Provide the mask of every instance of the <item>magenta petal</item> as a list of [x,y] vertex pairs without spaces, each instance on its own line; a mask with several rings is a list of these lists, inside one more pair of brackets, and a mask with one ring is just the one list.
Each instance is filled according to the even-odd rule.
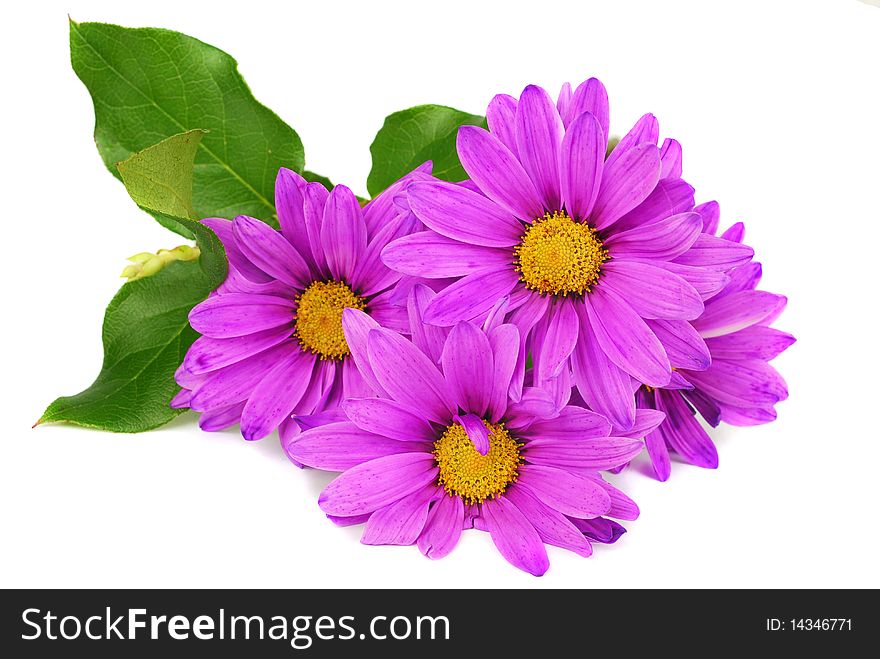
[[257,267],[240,250],[233,234],[233,225],[232,221],[220,218],[207,218],[200,221],[202,224],[209,227],[223,244],[230,266],[249,282],[261,284],[272,282],[274,278]]
[[281,326],[242,336],[222,339],[216,339],[205,336],[199,337],[189,348],[183,362],[185,370],[194,375],[206,373],[235,363],[280,343],[292,335],[291,327],[285,325]]
[[438,487],[430,485],[374,512],[367,521],[361,542],[368,545],[410,545],[415,543],[424,528],[428,516],[430,501],[437,495]]
[[696,290],[682,278],[668,271],[645,262],[622,260],[611,261],[603,265],[604,276],[601,287],[615,291],[640,316],[647,319],[693,319],[699,317],[705,306]]
[[278,172],[275,184],[275,200],[280,228],[283,235],[307,262],[311,262],[311,249],[308,238],[305,222],[303,193],[307,183],[297,172],[281,167]]
[[716,295],[730,283],[730,277],[722,271],[670,262],[654,261],[654,265],[670,272],[680,277],[689,283],[704,301]]
[[512,250],[480,246],[454,240],[430,231],[423,231],[400,238],[388,245],[382,252],[382,259],[387,267],[405,274],[428,278],[459,277],[491,268],[500,269],[510,265],[513,261]]
[[682,174],[682,148],[679,142],[670,138],[666,138],[662,144],[660,153],[661,157],[661,179],[665,179],[669,178],[676,179],[680,178]]
[[591,113],[585,112],[578,117],[567,130],[563,139],[560,160],[560,173],[563,199],[567,210],[574,219],[585,221],[590,215],[598,195],[603,173],[606,138],[598,121]]
[[543,543],[537,531],[513,503],[502,495],[495,499],[486,501],[481,505],[482,517],[495,545],[503,557],[514,566],[536,576],[542,576],[549,567],[549,560]]
[[488,411],[490,422],[496,423],[500,420],[507,410],[509,388],[518,359],[520,348],[520,336],[517,327],[511,324],[502,324],[489,332],[489,340],[493,355],[493,362],[494,368],[491,383]]
[[720,221],[720,207],[717,201],[709,201],[694,207],[694,211],[700,213],[703,224],[703,232],[713,236],[717,233]]
[[534,423],[536,419],[543,419],[553,417],[558,411],[556,403],[552,395],[546,390],[533,387],[528,387],[523,390],[520,400],[509,404],[505,419],[505,423],[508,428],[517,430],[528,427]]
[[608,516],[623,520],[634,520],[638,518],[640,514],[639,508],[633,500],[621,491],[608,483],[597,473],[593,471],[593,475],[589,478],[604,489],[610,500],[611,506],[606,516]]
[[418,350],[413,344],[394,332],[382,329],[376,329],[369,332],[368,345],[369,361],[376,378],[383,388],[394,399],[420,413],[430,420],[442,424],[447,424],[456,410],[449,387],[436,367],[425,354]]
[[647,143],[656,146],[659,138],[659,125],[657,119],[653,114],[647,113],[641,117],[627,133],[620,140],[609,155],[606,161],[606,166],[610,167],[615,162],[633,149],[643,144]]
[[342,319],[343,331],[350,351],[350,355],[362,376],[369,386],[379,393],[385,393],[374,374],[369,359],[367,338],[370,331],[380,327],[378,323],[364,312],[353,308],[347,308],[343,310]]
[[601,415],[581,407],[571,405],[565,407],[553,418],[536,421],[520,434],[525,437],[535,440],[550,440],[560,442],[565,442],[600,437],[605,437],[611,432],[611,425],[607,419]]
[[431,559],[439,559],[449,554],[459,541],[464,524],[464,506],[462,500],[456,496],[441,495],[431,508],[423,530],[418,539],[419,550],[427,557]]
[[481,418],[473,414],[467,414],[463,415],[454,415],[454,421],[462,426],[477,451],[481,455],[486,455],[490,447],[489,430],[483,422]]
[[521,95],[516,110],[516,141],[519,160],[533,182],[545,209],[559,209],[561,205],[559,165],[559,153],[564,131],[562,121],[553,101],[543,88],[533,85],[528,85]]
[[353,275],[348,283],[363,296],[369,296],[383,291],[399,281],[400,273],[388,268],[382,261],[381,254],[385,247],[394,240],[409,234],[422,224],[412,213],[403,213],[379,226],[368,244],[363,256],[356,265]]
[[542,503],[525,489],[513,486],[505,493],[505,497],[514,504],[536,530],[544,543],[564,548],[586,557],[592,555],[592,548],[590,544],[574,524],[564,515]]
[[718,455],[714,444],[700,424],[692,411],[679,393],[659,390],[656,397],[657,408],[666,414],[666,421],[660,427],[660,432],[671,447],[689,463],[701,467],[713,469],[718,468]]
[[568,439],[564,440],[554,439],[538,439],[528,442],[523,452],[524,456],[529,463],[565,469],[592,470],[607,470],[626,464],[638,455],[644,447],[640,441],[624,437],[603,437]]
[[[376,394],[375,390],[368,384],[358,370],[352,359],[344,359],[341,364],[343,388],[343,399],[364,398],[372,396]],[[343,413],[342,418],[346,418]]]
[[367,309],[370,316],[383,327],[405,335],[410,333],[410,323],[406,307],[393,302],[394,290],[388,290],[378,295],[373,297],[368,303]]
[[416,284],[410,291],[407,302],[407,310],[413,343],[430,358],[433,363],[439,363],[445,342],[449,332],[449,328],[427,325],[424,321],[424,312],[430,301],[435,297],[436,293],[424,284]]
[[169,406],[173,409],[184,409],[189,408],[190,402],[192,395],[192,391],[184,388],[179,391],[170,401]]
[[414,214],[428,227],[440,234],[454,240],[487,247],[510,247],[518,244],[523,232],[523,226],[511,213],[489,199],[462,186],[439,181],[413,183],[407,190],[407,199]]
[[307,388],[311,385],[311,376],[316,356],[300,351],[281,361],[269,371],[255,388],[243,410],[241,420],[241,433],[246,440],[258,440],[273,432],[284,419],[289,416]]
[[722,233],[721,238],[733,242],[742,243],[745,237],[745,226],[743,222],[737,222]]
[[701,231],[702,223],[699,215],[691,212],[674,215],[659,221],[641,225],[632,229],[611,235],[605,242],[612,257],[632,259],[647,259],[670,260],[683,253],[693,245]]
[[795,342],[795,337],[787,333],[768,327],[757,325],[729,334],[707,339],[706,344],[714,357],[721,359],[756,359],[768,361],[773,359]]
[[600,189],[592,212],[591,223],[596,229],[603,229],[608,227],[647,198],[658,182],[660,173],[660,164],[659,149],[653,144],[642,144],[631,149],[612,162],[608,160],[605,164]]
[[[430,451],[431,444],[427,442],[416,442],[400,441],[361,430],[353,423],[345,421],[326,424],[307,430],[287,445],[286,449],[290,457],[305,465],[329,471],[344,471],[384,456],[403,454],[423,456]],[[393,480],[392,474],[386,474],[380,478]]]
[[641,203],[621,218],[615,224],[615,231],[621,232],[631,230],[644,225],[648,225],[678,214],[691,211],[694,205],[694,188],[682,179],[661,179],[648,197]]
[[[438,470],[434,465],[433,453],[399,453],[378,458],[358,465],[346,471],[327,486],[319,497],[319,505],[325,513],[338,516],[352,516],[373,512],[423,488],[436,480]],[[387,440],[399,447],[406,447],[406,443]],[[317,432],[322,429],[317,429],[309,432]]]
[[517,487],[525,487],[541,501],[550,507],[568,516],[579,518],[597,517],[608,513],[611,504],[609,496],[601,486],[591,479],[557,468],[540,465],[525,464],[520,467]]
[[192,308],[189,314],[189,322],[196,331],[206,336],[219,339],[242,336],[292,323],[294,318],[292,301],[277,297],[236,293],[230,293],[211,297]]
[[520,163],[507,147],[502,144],[498,139],[483,129],[475,126],[462,126],[459,130],[457,138],[457,150],[463,167],[472,179],[486,196],[522,220],[529,221],[542,216],[544,212],[540,195]]
[[649,320],[645,322],[663,344],[673,369],[704,370],[711,364],[711,356],[706,343],[689,322],[677,320]]
[[337,280],[348,281],[353,273],[357,264],[367,247],[367,231],[359,203],[350,189],[343,185],[336,185],[331,192],[325,206],[320,236],[322,248],[331,274]]
[[474,319],[491,310],[497,300],[506,295],[517,285],[518,277],[512,266],[501,270],[490,270],[466,276],[441,291],[429,304],[425,310],[424,320],[429,323],[445,326],[452,325],[460,321]]
[[676,258],[675,262],[687,265],[718,269],[724,271],[748,263],[754,255],[753,249],[747,246],[703,233],[699,236],[690,249]]
[[494,368],[492,351],[488,337],[479,329],[469,322],[461,322],[453,327],[446,341],[441,357],[443,372],[455,402],[464,411],[474,413],[481,418],[487,409],[492,388],[492,380]]
[[578,391],[586,403],[595,411],[608,418],[616,429],[627,430],[632,427],[636,413],[635,400],[632,394],[631,377],[608,358],[600,345],[590,325],[585,306],[579,304],[577,308],[580,322],[579,340],[571,359],[574,378]]
[[308,183],[304,190],[304,216],[307,236],[309,241],[312,257],[319,274],[324,277],[329,277],[329,270],[321,239],[321,234],[325,208],[330,194],[324,185],[320,183]]
[[497,94],[489,103],[486,114],[487,123],[490,131],[496,137],[513,153],[517,154],[516,139],[516,122],[517,100],[508,94]]
[[654,409],[643,408],[639,408],[636,413],[635,421],[632,428],[628,431],[619,433],[621,435],[627,437],[640,439],[645,437],[645,435],[651,432],[661,424],[665,418],[665,414]]
[[756,324],[775,311],[778,306],[786,298],[778,295],[762,291],[742,291],[734,294],[724,296],[707,303],[705,313],[692,323],[698,332],[705,338],[717,337],[738,331]]
[[400,403],[385,399],[375,398],[364,398],[362,399],[347,399],[342,404],[342,408],[347,416],[356,426],[362,430],[400,441],[420,440],[433,442],[436,438],[436,433],[426,420],[410,408]]
[[310,271],[306,262],[291,244],[282,234],[260,221],[246,216],[237,216],[233,222],[233,235],[240,250],[263,271],[287,285],[303,289],[311,279]]
[[569,82],[564,82],[557,97],[556,107],[559,114],[563,121],[563,125],[567,127],[570,122],[570,117],[568,116],[571,109],[572,92],[572,88]]
[[243,401],[228,406],[212,409],[201,414],[198,423],[200,429],[206,432],[215,432],[227,429],[239,423],[245,403]]
[[647,452],[655,474],[658,480],[664,482],[669,479],[671,472],[671,464],[669,452],[662,434],[659,429],[647,434],[645,438]]
[[635,311],[615,293],[607,291],[603,286],[598,286],[585,298],[587,315],[592,329],[598,343],[609,359],[642,383],[655,387],[665,386],[671,378],[671,366],[661,343]]
[[[762,277],[762,263],[752,261],[744,265],[735,268],[729,272],[728,282],[719,295],[718,298],[742,291],[753,290],[758,286]],[[708,270],[703,268],[704,271]]]
[[597,78],[590,78],[577,87],[572,96],[568,114],[568,123],[574,122],[583,112],[589,112],[597,119],[603,134],[607,140],[609,133],[610,116],[607,92],[603,84]]
[[766,362],[759,360],[744,360],[734,361],[721,359],[714,361],[710,369],[701,372],[689,371],[685,373],[688,380],[705,393],[722,404],[740,407],[767,407],[787,398],[788,392],[785,382],[775,369]]
[[566,364],[577,343],[578,337],[578,320],[574,305],[571,298],[566,297],[551,306],[547,328],[536,359],[537,378],[535,384],[539,386],[557,376]]

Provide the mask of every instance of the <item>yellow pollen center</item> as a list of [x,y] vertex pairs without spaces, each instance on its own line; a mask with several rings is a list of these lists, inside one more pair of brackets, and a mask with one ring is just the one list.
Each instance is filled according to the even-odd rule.
[[514,249],[517,262],[516,268],[527,288],[537,291],[542,294],[564,295],[588,293],[599,278],[602,264],[609,259],[609,255],[595,231],[588,224],[574,220],[563,211],[555,211],[535,220],[526,230],[519,245]]
[[295,335],[304,349],[319,355],[323,359],[341,359],[348,355],[350,351],[345,338],[342,325],[342,312],[346,308],[364,309],[366,305],[364,300],[355,294],[348,285],[340,281],[316,282],[310,284],[303,293],[297,297],[297,307],[295,321]]
[[480,455],[461,424],[451,424],[434,444],[434,454],[439,470],[438,483],[451,495],[459,496],[466,504],[477,503],[502,494],[511,483],[517,480],[519,466],[523,461],[520,455],[521,446],[504,428],[503,423],[494,424],[483,421],[489,431],[490,448],[486,455]]

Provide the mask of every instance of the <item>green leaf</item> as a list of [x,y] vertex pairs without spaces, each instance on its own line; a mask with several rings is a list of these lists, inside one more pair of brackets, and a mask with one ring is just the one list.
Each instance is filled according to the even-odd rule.
[[71,64],[93,98],[96,118],[95,141],[106,166],[117,176],[116,163],[168,137],[194,129],[207,129],[195,156],[192,204],[196,217],[250,215],[275,224],[274,185],[277,170],[282,166],[301,172],[305,161],[300,137],[273,112],[256,101],[238,71],[235,60],[221,50],[183,34],[156,28],[131,29],[101,23],[77,23],[70,21]]
[[[191,196],[185,185],[187,161],[191,171],[199,133],[187,133],[172,137],[133,156],[118,166],[124,183],[135,202],[165,225],[188,231],[195,237],[200,250],[198,261],[178,261],[170,263],[156,274],[124,284],[106,310],[103,327],[104,362],[99,375],[91,386],[79,394],[58,398],[46,410],[39,422],[68,422],[87,427],[118,432],[140,432],[163,425],[181,413],[169,407],[169,402],[178,389],[172,376],[197,335],[188,322],[188,312],[224,280],[227,270],[226,257],[221,243],[209,229],[191,218],[168,214],[172,210],[185,210],[191,206]],[[162,170],[161,163],[167,163],[169,171]]]
[[475,125],[486,128],[486,119],[482,116],[469,114],[452,108],[436,105],[422,105],[388,115],[370,148],[372,156],[372,167],[367,184],[370,195],[374,197],[398,179],[426,161],[433,160],[433,173],[436,177],[449,181],[460,181],[468,178],[460,163],[456,150],[456,138],[459,127],[463,125]]
[[307,170],[302,172],[302,175],[304,179],[310,182],[316,182],[320,183],[326,187],[328,191],[332,191],[334,186],[330,179],[326,177]]

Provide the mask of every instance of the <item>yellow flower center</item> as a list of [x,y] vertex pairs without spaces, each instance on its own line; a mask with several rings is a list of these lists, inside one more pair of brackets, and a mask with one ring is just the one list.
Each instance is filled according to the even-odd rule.
[[521,446],[504,428],[503,423],[493,424],[483,421],[489,431],[490,448],[486,455],[480,455],[462,425],[456,423],[449,426],[440,438],[435,441],[433,451],[439,470],[438,482],[448,494],[458,496],[468,503],[477,503],[502,494],[511,483],[517,480],[519,466],[523,461],[520,455]]
[[517,261],[516,268],[527,288],[537,291],[542,294],[564,295],[588,293],[599,278],[602,264],[609,259],[609,255],[595,231],[588,224],[574,220],[563,211],[553,211],[534,221],[526,230],[519,245],[514,248]]
[[295,335],[304,349],[318,355],[323,359],[342,359],[350,353],[344,334],[342,323],[342,313],[345,308],[365,309],[366,302],[354,293],[348,285],[339,281],[320,282],[315,280],[296,298],[297,303]]

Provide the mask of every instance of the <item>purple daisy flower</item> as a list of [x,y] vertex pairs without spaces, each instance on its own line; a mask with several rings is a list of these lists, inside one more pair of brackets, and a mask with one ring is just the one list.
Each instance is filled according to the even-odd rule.
[[[637,393],[637,407],[655,409],[665,413],[667,419],[645,437],[647,451],[658,479],[665,481],[671,475],[670,451],[674,451],[687,463],[706,468],[718,468],[718,455],[713,442],[696,417],[697,411],[713,428],[723,422],[739,426],[763,424],[776,419],[775,404],[788,397],[787,385],[779,373],[768,363],[796,341],[792,335],[770,327],[783,311],[787,301],[786,297],[756,289],[763,273],[759,262],[750,262],[728,271],[729,281],[722,291],[705,302],[705,312],[686,328],[676,327],[674,332],[661,329],[658,334],[677,370],[672,383],[664,388],[642,387]],[[705,236],[714,236],[717,230],[719,216],[717,203],[711,202],[700,210],[705,223]],[[721,235],[725,239],[741,243],[744,236],[744,225],[738,222]]]
[[[343,398],[373,394],[351,359],[342,326],[342,312],[347,308],[362,310],[380,325],[406,332],[409,326],[406,309],[389,300],[400,274],[383,265],[379,255],[389,241],[406,234],[418,226],[417,220],[392,202],[408,179],[404,178],[362,209],[350,189],[340,185],[329,192],[320,183],[309,183],[292,171],[281,169],[276,180],[276,203],[281,231],[251,217],[203,220],[222,240],[230,263],[227,280],[205,301],[194,307],[189,317],[192,327],[202,335],[190,348],[175,377],[183,389],[171,404],[176,407],[189,407],[201,413],[200,426],[207,431],[219,430],[240,422],[242,435],[249,440],[261,439],[279,427],[283,440],[300,432],[290,415],[311,415],[333,410]],[[424,175],[418,170],[408,178]]]
[[523,343],[534,356],[536,385],[545,386],[570,366],[575,385],[591,408],[609,418],[617,428],[628,429],[635,424],[633,381],[655,387],[667,386],[673,375],[669,356],[648,321],[689,321],[703,313],[703,299],[723,287],[725,275],[711,264],[748,262],[751,249],[714,236],[701,238],[702,218],[693,210],[693,188],[681,179],[681,147],[672,139],[658,147],[658,124],[652,114],[644,115],[606,157],[609,116],[607,93],[599,80],[589,79],[572,92],[566,85],[556,104],[541,87],[528,86],[518,100],[505,95],[495,96],[486,113],[491,131],[467,125],[459,130],[456,150],[472,182],[469,187],[437,181],[417,181],[407,187],[407,200],[415,215],[430,229],[393,241],[381,255],[387,265],[407,275],[459,279],[439,293],[425,309],[426,322],[449,327],[459,321],[483,318],[502,297],[509,296],[508,320],[518,326]]
[[[321,493],[318,505],[338,524],[366,523],[362,541],[366,544],[416,545],[430,559],[445,556],[453,549],[465,527],[488,531],[501,554],[513,565],[537,576],[549,568],[545,543],[566,548],[586,557],[592,552],[590,541],[612,542],[624,529],[604,516],[635,520],[639,511],[630,499],[604,481],[598,471],[623,464],[641,451],[642,442],[624,437],[610,437],[611,425],[604,417],[579,406],[558,407],[550,394],[538,388],[526,388],[516,403],[509,396],[520,346],[517,326],[490,321],[484,330],[467,321],[454,325],[441,345],[439,364],[416,344],[389,329],[382,329],[360,310],[346,309],[343,322],[353,358],[379,397],[346,399],[341,406],[349,420],[308,429],[286,446],[290,458],[318,469],[344,472]],[[437,344],[439,333],[418,341]],[[653,413],[656,423],[663,416]]]

